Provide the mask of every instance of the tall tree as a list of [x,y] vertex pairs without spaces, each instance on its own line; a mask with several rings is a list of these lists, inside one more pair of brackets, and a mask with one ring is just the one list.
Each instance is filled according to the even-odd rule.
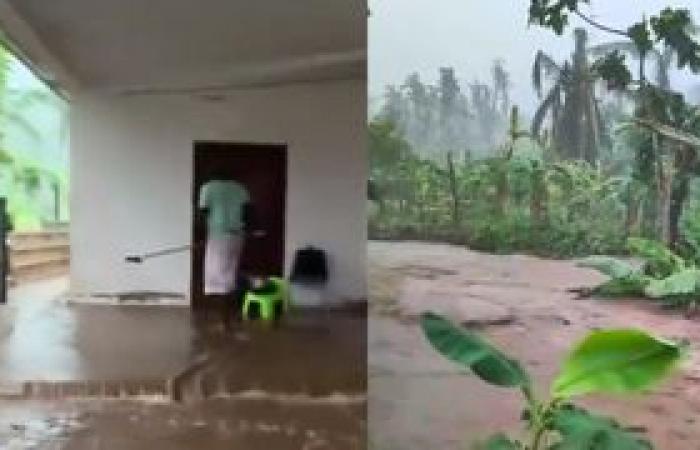
[[498,127],[498,121],[499,115],[496,106],[496,98],[491,87],[477,80],[469,85],[471,97],[471,105],[475,115],[477,126],[480,131],[480,143],[483,148],[492,148],[496,143],[496,131]]
[[407,106],[410,110],[409,124],[407,127],[407,139],[416,142],[420,148],[426,143],[426,135],[431,126],[432,119],[427,88],[422,82],[418,73],[412,73],[407,78],[405,82],[402,86],[402,90],[406,93],[406,97],[408,102]]
[[697,135],[682,128],[673,119],[674,114],[686,107],[683,97],[663,89],[669,80],[662,71],[657,76],[658,87],[649,82],[645,72],[647,59],[658,45],[664,46],[658,66],[663,67],[671,62],[671,54],[675,55],[676,65],[679,69],[687,68],[696,73],[700,73],[700,44],[693,35],[697,30],[689,10],[669,7],[650,17],[646,17],[624,29],[617,29],[603,24],[581,12],[578,5],[589,0],[531,0],[529,15],[530,22],[551,29],[558,34],[562,34],[573,14],[597,29],[623,38],[634,45],[639,61],[639,80],[633,80],[632,74],[625,62],[626,56],[619,48],[607,54],[594,63],[595,71],[614,89],[629,89],[636,99],[637,109],[633,123],[646,129],[651,135],[651,153],[655,175],[653,179],[659,220],[657,230],[660,239],[669,244],[675,244],[674,217],[680,215],[683,211],[674,211],[673,198],[680,198],[686,190],[683,182],[676,183],[676,174],[688,169],[690,162],[697,160],[697,154],[689,158],[688,153],[697,153],[700,149],[700,139]]
[[384,103],[380,111],[379,115],[399,127],[403,123],[405,116],[405,100],[401,91],[392,85],[386,87]]
[[[575,29],[575,48],[571,62],[567,61],[561,66],[556,63],[553,58],[541,51],[537,53],[533,66],[532,82],[537,94],[543,100],[534,116],[531,129],[533,136],[540,136],[547,116],[551,116],[551,139],[559,154],[566,159],[584,160],[593,165],[597,164],[599,157],[599,149],[603,130],[600,112],[595,94],[595,75],[592,70],[587,57],[587,32],[583,29]],[[543,97],[543,78],[551,79],[551,85],[547,94]]]
[[510,92],[511,86],[510,75],[506,70],[504,66],[504,61],[498,58],[493,64],[492,68],[493,88],[495,100],[502,115],[505,116],[509,113],[510,103]]
[[441,146],[444,151],[449,152],[453,147],[457,141],[457,129],[458,125],[455,120],[460,114],[460,102],[461,92],[460,87],[455,75],[454,69],[450,67],[440,68],[439,89],[439,95],[440,107],[439,111],[441,134]]
[[506,125],[510,111],[510,93],[511,85],[510,76],[505,68],[502,59],[494,60],[491,70],[491,85],[477,80],[470,84],[471,106],[474,112],[482,146],[490,149],[497,145],[497,136],[499,132],[506,131]]
[[497,137],[507,130],[507,119],[511,102],[510,95],[511,84],[509,75],[502,61],[496,60],[491,69],[492,80],[488,83],[475,82],[464,93],[453,67],[444,67],[439,70],[437,83],[425,83],[417,73],[411,73],[399,87],[393,85],[387,86],[383,103],[377,116],[395,123],[397,132],[409,142],[416,153],[437,163],[444,166],[447,154],[452,152],[455,159],[457,155],[470,155],[472,150],[477,149],[483,154],[491,154],[497,143]]

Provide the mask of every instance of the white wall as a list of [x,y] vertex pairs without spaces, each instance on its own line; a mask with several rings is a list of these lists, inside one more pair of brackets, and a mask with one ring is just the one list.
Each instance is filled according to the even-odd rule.
[[139,267],[123,263],[125,254],[188,243],[191,235],[191,197],[193,140],[206,140],[237,142],[286,143],[289,151],[286,249],[288,269],[295,249],[312,243],[329,251],[333,278],[329,287],[330,300],[352,300],[366,297],[366,225],[365,194],[367,162],[366,157],[366,83],[362,81],[338,81],[263,89],[232,91],[217,101],[192,94],[118,96],[84,93],[73,98],[71,121],[71,290],[83,293],[147,290],[189,293],[190,261],[188,253],[152,260]]

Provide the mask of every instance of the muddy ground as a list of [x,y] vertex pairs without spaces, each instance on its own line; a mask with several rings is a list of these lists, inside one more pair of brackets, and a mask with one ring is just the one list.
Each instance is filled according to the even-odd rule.
[[521,406],[519,393],[489,386],[438,356],[424,340],[415,319],[423,310],[433,310],[481,331],[511,355],[519,359],[538,382],[540,391],[544,391],[558,369],[559,362],[568,349],[592,329],[606,327],[639,327],[669,338],[688,338],[692,343],[692,356],[678,375],[648,395],[629,398],[587,397],[580,403],[616,416],[627,425],[644,430],[659,450],[700,450],[700,320],[686,318],[679,312],[665,312],[643,300],[613,301],[593,298],[580,299],[568,289],[594,286],[605,279],[596,272],[578,267],[572,261],[555,261],[520,255],[508,256],[482,254],[454,246],[433,244],[372,242],[369,249],[370,284],[369,355],[369,426],[370,448],[376,450],[437,450],[466,449],[473,443],[498,430],[518,431]]

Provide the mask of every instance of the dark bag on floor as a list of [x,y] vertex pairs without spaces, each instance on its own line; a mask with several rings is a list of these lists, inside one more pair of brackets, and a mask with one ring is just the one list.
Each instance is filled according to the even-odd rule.
[[328,281],[328,268],[326,255],[323,250],[309,246],[299,250],[296,252],[291,274],[290,281],[294,282],[307,284],[324,283]]

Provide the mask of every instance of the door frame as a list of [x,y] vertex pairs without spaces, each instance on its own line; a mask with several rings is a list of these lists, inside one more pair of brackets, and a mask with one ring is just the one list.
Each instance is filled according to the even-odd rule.
[[[193,245],[197,237],[196,216],[199,200],[197,169],[197,154],[209,152],[242,152],[251,153],[270,152],[279,154],[282,159],[283,170],[281,183],[284,193],[284,205],[281,228],[282,254],[281,269],[284,273],[287,256],[286,246],[287,234],[288,190],[289,168],[288,144],[284,143],[251,142],[239,141],[229,141],[195,140],[192,145],[192,158],[191,163],[192,177],[191,190],[192,194],[191,203],[192,208],[190,220],[191,224],[191,234],[190,241]],[[193,247],[190,258],[190,307],[195,308],[208,306],[201,292],[196,292],[197,285],[195,281],[195,251]]]

